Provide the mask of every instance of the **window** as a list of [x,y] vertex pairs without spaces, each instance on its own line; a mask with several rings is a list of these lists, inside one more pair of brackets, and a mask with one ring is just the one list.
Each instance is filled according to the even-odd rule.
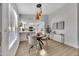
[[42,29],[44,32],[45,30],[44,26],[45,28],[45,23],[42,21],[41,21],[37,24],[36,28],[38,29],[36,31],[38,32]]

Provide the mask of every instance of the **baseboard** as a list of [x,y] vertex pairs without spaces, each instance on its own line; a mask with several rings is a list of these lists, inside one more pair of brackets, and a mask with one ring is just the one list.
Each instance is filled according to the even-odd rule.
[[72,45],[70,44],[65,42],[64,44],[74,48],[78,49],[79,47],[75,46],[76,45]]
[[[74,48],[79,49],[79,47],[69,44],[65,42],[63,43],[61,44],[63,44]],[[57,42],[60,43],[62,43],[55,40],[52,39],[52,40]]]

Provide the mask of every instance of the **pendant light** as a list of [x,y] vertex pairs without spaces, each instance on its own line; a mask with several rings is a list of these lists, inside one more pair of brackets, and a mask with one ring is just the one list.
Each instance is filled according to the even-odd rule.
[[40,20],[42,16],[42,5],[41,4],[37,4],[36,7],[37,7],[37,11],[35,16],[35,20]]

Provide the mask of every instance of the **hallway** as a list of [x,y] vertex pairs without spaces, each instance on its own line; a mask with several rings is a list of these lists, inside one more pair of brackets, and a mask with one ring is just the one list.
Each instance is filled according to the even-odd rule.
[[[79,54],[79,50],[76,49],[63,44],[57,42],[52,40],[53,41],[49,40],[48,43],[48,48],[45,48],[46,52],[47,52],[47,56],[78,56]],[[21,42],[18,49],[16,53],[16,56],[28,56],[28,47],[27,42],[23,41],[25,42]],[[31,49],[31,56],[32,56],[36,55],[34,53],[34,49]],[[50,43],[50,44],[49,45],[49,43]],[[38,53],[38,55],[39,55],[39,54]]]

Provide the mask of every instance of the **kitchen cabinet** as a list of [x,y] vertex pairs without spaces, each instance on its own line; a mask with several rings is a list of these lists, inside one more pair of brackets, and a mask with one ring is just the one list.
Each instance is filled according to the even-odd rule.
[[27,37],[27,33],[25,32],[20,32],[19,35],[20,41],[26,41],[27,40],[26,35]]

